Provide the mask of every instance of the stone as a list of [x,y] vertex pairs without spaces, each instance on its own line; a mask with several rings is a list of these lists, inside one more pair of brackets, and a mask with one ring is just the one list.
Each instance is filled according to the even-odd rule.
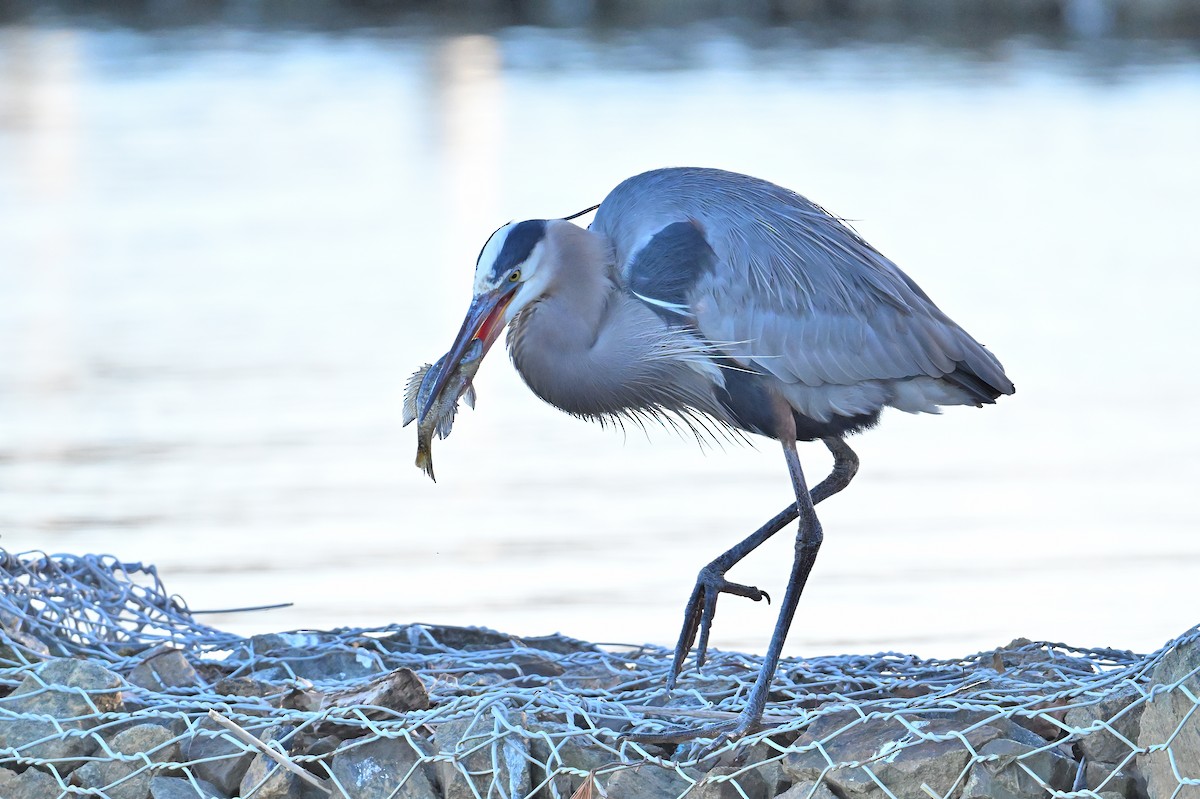
[[[913,712],[903,716],[921,735],[910,730],[896,718],[870,718],[864,721],[854,713],[836,713],[817,719],[797,741],[797,747],[822,741],[829,760],[816,749],[789,753],[783,760],[783,771],[797,782],[815,782],[823,778],[832,791],[845,799],[885,797],[876,779],[897,796],[925,796],[924,784],[940,795],[948,795],[964,775],[972,759],[971,751],[959,739],[923,740],[923,735],[945,735],[977,725],[964,735],[976,752],[994,740],[1008,740],[1024,745],[1022,752],[1045,745],[1046,741],[1007,719],[962,711],[951,713],[924,714]],[[833,764],[857,762],[864,765],[829,768],[831,760]]]
[[741,799],[746,796],[755,797],[764,797],[773,796],[774,792],[768,792],[768,788],[762,774],[753,769],[745,769],[729,766],[711,768],[685,795],[686,799]]
[[[252,796],[256,799],[327,799],[329,794],[282,766],[275,760],[260,752],[253,757],[241,781],[238,796]],[[292,727],[280,725],[255,734],[265,745],[276,742],[286,756],[291,754],[287,743]]]
[[[490,716],[456,719],[439,724],[434,735],[434,747],[438,754],[452,756],[452,762],[439,762],[437,768],[438,780],[442,786],[444,799],[468,799],[472,797],[494,795],[524,797],[531,791],[530,754],[528,741],[515,735],[493,736],[493,728],[496,723]],[[512,716],[514,712],[500,704],[490,706],[488,712]]]
[[347,793],[349,799],[441,799],[432,777],[434,770],[432,764],[419,763],[419,759],[429,753],[417,749],[421,744],[401,738],[379,738],[360,745],[349,742],[333,757],[332,772]]
[[384,640],[390,640],[394,643],[406,642],[409,650],[424,653],[430,653],[447,650],[470,651],[481,651],[499,649],[511,649],[517,639],[513,636],[482,627],[466,627],[446,625],[413,625]]
[[561,655],[572,654],[583,652],[601,652],[602,650],[595,644],[555,633],[550,635],[529,637],[524,637],[520,639],[523,644],[530,648]]
[[[531,755],[538,764],[545,764],[544,768],[536,768],[532,778],[535,783],[541,783],[548,777],[562,797],[571,797],[587,778],[586,774],[604,766],[620,761],[621,757],[598,743],[588,735],[579,733],[578,728],[554,722],[536,722],[530,721],[529,731],[538,735],[530,740]],[[552,795],[548,786],[542,792],[547,796]]]
[[39,662],[50,657],[50,651],[46,644],[30,634],[0,626],[0,668],[9,668],[25,666]]
[[1037,735],[1047,741],[1055,741],[1065,738],[1068,734],[1062,726],[1065,720],[1067,700],[1057,699],[1052,701],[1029,707],[1037,713],[1032,715],[1018,714],[1011,717],[1012,721]]
[[[89,761],[75,770],[72,779],[79,787],[102,789],[109,799],[147,799],[150,793],[150,784],[155,772],[147,767],[146,761],[139,757],[133,760],[105,759]],[[152,762],[171,763],[178,761],[179,746],[167,729],[156,724],[141,724],[119,732],[107,743],[114,752],[125,755],[144,755]]]
[[151,691],[162,691],[169,688],[192,687],[201,683],[196,671],[186,659],[182,651],[173,649],[153,656],[138,664],[129,675],[128,682]]
[[639,799],[674,799],[684,794],[693,783],[674,770],[648,763],[627,768],[597,779],[604,787],[604,795],[615,799],[619,797],[635,797]]
[[824,783],[818,783],[810,781],[802,781],[793,785],[781,794],[776,795],[775,799],[839,799]]
[[0,747],[15,747],[23,757],[54,759],[60,775],[68,773],[97,748],[98,740],[86,732],[98,724],[96,713],[111,713],[123,710],[121,677],[99,665],[85,660],[64,658],[48,660],[32,674],[27,674],[11,695],[0,700],[0,707],[7,713],[49,716],[57,721],[18,717],[0,726]]
[[[1084,706],[1071,708],[1064,716],[1064,722],[1073,728],[1086,729],[1101,722],[1105,725],[1085,735],[1076,742],[1080,750],[1088,760],[1112,764],[1122,764],[1136,748],[1142,715],[1145,709],[1145,703],[1137,703],[1143,695],[1132,688],[1127,688],[1113,693],[1094,703]],[[1118,734],[1130,742],[1122,741]]]
[[58,797],[62,792],[59,782],[51,775],[33,768],[29,768],[20,773],[4,768],[0,768],[0,797],[7,799],[45,799],[49,797]]
[[735,767],[739,769],[750,768],[763,783],[765,796],[773,797],[783,792],[792,784],[792,780],[783,772],[781,749],[764,742],[761,742],[746,746],[741,746],[731,752],[724,753],[717,759],[716,767]]
[[184,744],[182,758],[195,776],[213,784],[224,794],[233,795],[239,788],[242,778],[255,755],[245,744],[233,738],[229,732],[210,718],[203,718],[196,724],[196,731]]
[[[324,707],[370,706],[365,710],[369,717],[380,717],[393,718],[395,713],[427,709],[429,705],[428,691],[415,672],[407,668],[399,668],[372,680],[364,685],[356,685],[347,689],[329,692],[322,701]],[[373,711],[369,708],[379,708],[383,710]]]
[[[1181,777],[1200,779],[1200,714],[1186,692],[1174,686],[1181,683],[1193,697],[1200,695],[1200,640],[1194,636],[1179,642],[1163,656],[1152,672],[1150,688],[1161,690],[1146,703],[1139,724],[1138,745],[1143,748],[1158,747],[1168,743]],[[1167,750],[1160,748],[1137,755],[1135,768],[1144,779],[1149,799],[1200,799],[1200,785],[1182,785],[1175,775]]]
[[1065,791],[1070,789],[1076,772],[1076,763],[1055,749],[1029,754],[1046,743],[1026,730],[1028,737],[1025,741],[1002,738],[990,741],[979,749],[979,754],[987,757],[996,756],[996,760],[983,760],[972,765],[960,799],[1041,799],[1048,794],[1038,781],[1025,768],[1035,773],[1040,780],[1056,789]]
[[385,666],[377,653],[367,648],[347,647],[341,639],[333,634],[307,631],[252,636],[248,643],[249,652],[258,662],[254,670],[255,677],[271,681],[303,679],[315,682],[342,682],[371,676],[385,670]]
[[121,688],[123,683],[118,675],[91,661],[71,658],[55,658],[47,661],[34,671],[36,675],[27,675],[12,693],[4,701],[9,709],[43,708],[49,700],[43,700],[45,688],[49,686],[50,694],[65,695],[65,699],[79,696],[79,690],[65,691],[61,689],[82,689],[92,701],[84,704],[90,709],[92,703],[100,713],[116,712],[122,708]]
[[204,780],[195,779],[195,787],[189,779],[184,778],[165,776],[156,776],[151,779],[150,786],[150,799],[229,799],[229,796],[213,784]]
[[517,651],[505,663],[497,669],[503,674],[510,675],[517,678],[517,685],[523,682],[530,685],[539,684],[544,684],[545,680],[532,679],[524,680],[520,678],[550,678],[562,676],[565,672],[564,667],[554,660],[534,652],[523,652]]
[[1089,789],[1103,793],[1107,792],[1116,793],[1128,799],[1137,799],[1145,795],[1145,790],[1137,778],[1131,771],[1114,769],[1114,765],[1090,761],[1085,765],[1085,784]]
[[242,676],[243,677],[227,677],[220,680],[213,686],[213,692],[221,696],[251,698],[274,698],[281,697],[287,689],[265,680]]

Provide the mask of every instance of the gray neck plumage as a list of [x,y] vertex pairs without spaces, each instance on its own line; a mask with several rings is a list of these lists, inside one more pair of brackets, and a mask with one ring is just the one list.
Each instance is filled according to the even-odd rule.
[[703,353],[703,345],[690,331],[674,328],[621,287],[610,246],[602,235],[571,225],[548,233],[544,268],[553,268],[553,277],[542,296],[526,308],[511,323],[507,341],[514,364],[532,391],[543,399],[569,413],[588,418],[623,416],[660,416],[664,413],[689,416],[699,413],[720,416],[723,411],[713,395],[712,382],[721,376]]

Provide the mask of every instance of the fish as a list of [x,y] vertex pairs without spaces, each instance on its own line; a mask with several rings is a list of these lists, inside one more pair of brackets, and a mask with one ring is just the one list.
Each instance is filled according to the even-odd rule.
[[[418,444],[415,464],[436,482],[432,462],[432,443],[434,435],[441,440],[449,437],[456,414],[459,400],[464,399],[468,407],[475,408],[476,394],[472,381],[478,370],[484,354],[483,342],[475,338],[470,344],[461,359],[454,367],[441,394],[434,398],[425,419],[418,424]],[[413,373],[406,384],[402,423],[405,427],[419,416],[419,409],[427,402],[437,377],[446,366],[446,353],[434,364],[425,364]]]

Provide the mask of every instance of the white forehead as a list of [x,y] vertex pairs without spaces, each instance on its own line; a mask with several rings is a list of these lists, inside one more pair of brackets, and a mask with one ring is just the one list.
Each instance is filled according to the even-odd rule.
[[525,263],[546,234],[546,220],[527,220],[507,224],[498,229],[485,244],[477,262],[474,289],[476,294],[493,288],[507,278],[512,269]]
[[496,230],[483,246],[477,261],[475,279],[475,289],[479,291],[481,284],[488,284],[488,279],[509,235],[516,226],[515,222],[504,225]]

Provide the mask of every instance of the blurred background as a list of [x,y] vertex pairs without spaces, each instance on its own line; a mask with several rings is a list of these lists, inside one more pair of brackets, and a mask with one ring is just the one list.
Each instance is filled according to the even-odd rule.
[[[409,373],[448,348],[469,301],[474,261],[484,239],[506,220],[566,215],[598,202],[622,178],[662,165],[706,165],[747,172],[792,187],[849,220],[1003,361],[1019,390],[993,407],[917,417],[890,411],[879,428],[852,441],[864,464],[852,488],[820,508],[827,538],[788,642],[788,654],[896,651],[957,656],[1021,637],[1151,651],[1200,620],[1193,590],[1200,577],[1200,426],[1197,422],[1200,266],[1200,10],[1192,0],[784,0],[753,2],[266,2],[16,3],[0,1],[0,548],[112,554],[157,565],[166,583],[199,611],[292,601],[291,608],[204,617],[236,632],[416,622],[486,625],[516,634],[563,633],[596,641],[673,644],[696,570],[787,504],[790,487],[776,443],[705,448],[665,431],[619,433],[573,420],[535,399],[497,349],[477,377],[478,403],[435,448],[436,486],[414,467],[415,428],[400,428],[402,389]],[[763,651],[776,609],[725,597],[713,633],[717,647]],[[781,596],[791,556],[790,533],[772,541],[730,575]],[[831,464],[819,443],[800,450],[813,484]]]

